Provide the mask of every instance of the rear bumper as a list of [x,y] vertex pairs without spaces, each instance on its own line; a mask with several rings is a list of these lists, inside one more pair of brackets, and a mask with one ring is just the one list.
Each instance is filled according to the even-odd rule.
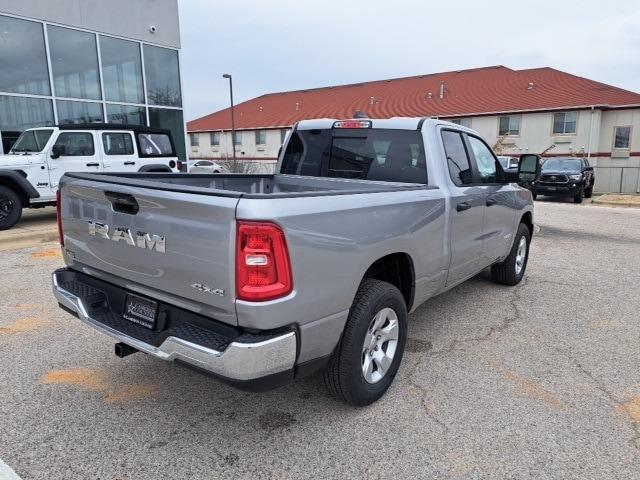
[[[87,283],[86,276],[68,269],[61,269],[53,273],[53,292],[62,308],[76,315],[80,320],[103,333],[138,350],[166,361],[176,361],[214,375],[241,388],[263,390],[292,380],[297,351],[296,331],[267,332],[263,335],[223,331],[210,331],[199,326],[183,322],[162,332],[140,331],[140,327],[125,320],[114,305],[120,292],[108,292],[106,287],[101,290],[99,285]],[[109,284],[109,288],[125,291]],[[168,308],[166,315],[171,315],[172,310]],[[220,346],[215,349],[212,344]],[[199,343],[198,339],[206,340]],[[174,316],[180,317],[180,312]]]

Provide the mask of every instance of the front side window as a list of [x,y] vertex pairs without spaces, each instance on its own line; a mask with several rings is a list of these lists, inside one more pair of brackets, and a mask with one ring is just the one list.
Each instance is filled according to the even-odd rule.
[[55,94],[59,97],[94,99],[101,100],[97,52],[95,35],[91,33],[54,26],[47,27],[49,41],[51,62]]
[[210,145],[213,146],[219,146],[220,144],[220,132],[214,132],[210,134]]
[[48,129],[46,130],[31,130],[22,133],[11,149],[11,153],[40,152],[43,150],[52,134],[53,130]]
[[144,103],[142,72],[139,44],[134,42],[101,35],[99,38],[105,96],[106,100],[111,101],[131,103]]
[[234,135],[234,145],[242,145],[242,133],[240,132],[235,132]]
[[102,136],[104,151],[106,155],[132,155],[134,152],[133,141],[130,133],[118,132],[111,132],[107,133],[103,133]]
[[266,143],[266,131],[264,130],[259,130],[255,131],[255,141],[256,145],[265,145]]
[[357,129],[325,130],[301,130],[293,132],[283,158],[283,173],[289,174],[322,176],[380,181],[427,184],[426,164],[420,132],[416,131],[377,129]]
[[553,130],[553,134],[557,134],[561,135],[566,134],[576,134],[577,116],[577,112],[560,112],[554,114]]
[[180,80],[178,60],[178,52],[174,50],[145,44],[144,49],[145,76],[146,82],[148,102],[153,105],[173,106],[180,107],[182,103],[180,87]]
[[64,132],[66,133],[61,133],[56,141],[55,146],[62,147],[62,151],[61,156],[94,156],[94,145],[92,133],[82,132]]
[[442,130],[442,138],[448,165],[450,177],[455,185],[460,186],[473,183],[473,174],[462,136],[459,132],[447,130]]
[[0,70],[0,91],[14,93],[41,95],[50,95],[50,87],[45,49],[43,27],[41,23],[24,20],[0,15],[0,56],[2,63]]
[[199,135],[197,134],[190,134],[190,143],[191,147],[198,147],[199,145]]
[[199,167],[206,167],[214,165],[211,163],[213,162],[205,161],[200,161],[195,164],[194,165],[194,166]]
[[499,136],[516,136],[520,134],[520,116],[514,115],[510,115],[508,116],[501,116],[499,119]]
[[614,137],[614,148],[619,149],[630,149],[630,144],[631,126],[625,126],[623,127],[616,127]]
[[480,177],[480,181],[483,183],[495,183],[498,181],[496,159],[487,145],[479,139],[472,136],[468,136],[469,143],[473,152]]

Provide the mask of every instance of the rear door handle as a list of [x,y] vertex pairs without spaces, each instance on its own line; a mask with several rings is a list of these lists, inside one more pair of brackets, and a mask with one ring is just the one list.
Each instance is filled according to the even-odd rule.
[[86,166],[89,167],[99,167],[99,163],[87,163]]
[[492,198],[488,198],[486,201],[486,206],[492,206],[496,204],[497,203],[496,199]]
[[135,162],[133,161],[128,161],[123,163],[125,164],[123,165],[135,165]]
[[471,208],[471,203],[466,201],[457,204],[456,209],[459,212],[466,210]]

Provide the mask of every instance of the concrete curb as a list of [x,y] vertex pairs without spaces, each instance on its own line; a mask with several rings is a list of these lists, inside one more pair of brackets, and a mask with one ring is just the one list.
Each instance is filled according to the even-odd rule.
[[32,246],[36,246],[41,244],[53,242],[58,240],[57,226],[56,228],[36,231],[26,231],[1,237],[0,238],[0,251],[10,250]]
[[602,195],[604,196],[593,198],[592,203],[600,205],[611,206],[631,207],[640,208],[640,201],[637,200],[639,197],[631,195],[628,196],[634,201],[626,201],[623,199],[606,199],[607,195]]

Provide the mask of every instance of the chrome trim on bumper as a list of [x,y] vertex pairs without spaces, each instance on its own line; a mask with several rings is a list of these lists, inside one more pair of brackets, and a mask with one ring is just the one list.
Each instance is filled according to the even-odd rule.
[[179,360],[220,376],[233,380],[252,380],[291,369],[294,365],[296,354],[296,343],[295,332],[289,332],[277,337],[256,343],[231,342],[224,351],[217,351],[176,337],[170,336],[158,347],[143,342],[120,332],[90,317],[82,299],[59,286],[56,273],[53,273],[53,292],[59,303],[76,313],[81,321],[121,342],[166,361]]

